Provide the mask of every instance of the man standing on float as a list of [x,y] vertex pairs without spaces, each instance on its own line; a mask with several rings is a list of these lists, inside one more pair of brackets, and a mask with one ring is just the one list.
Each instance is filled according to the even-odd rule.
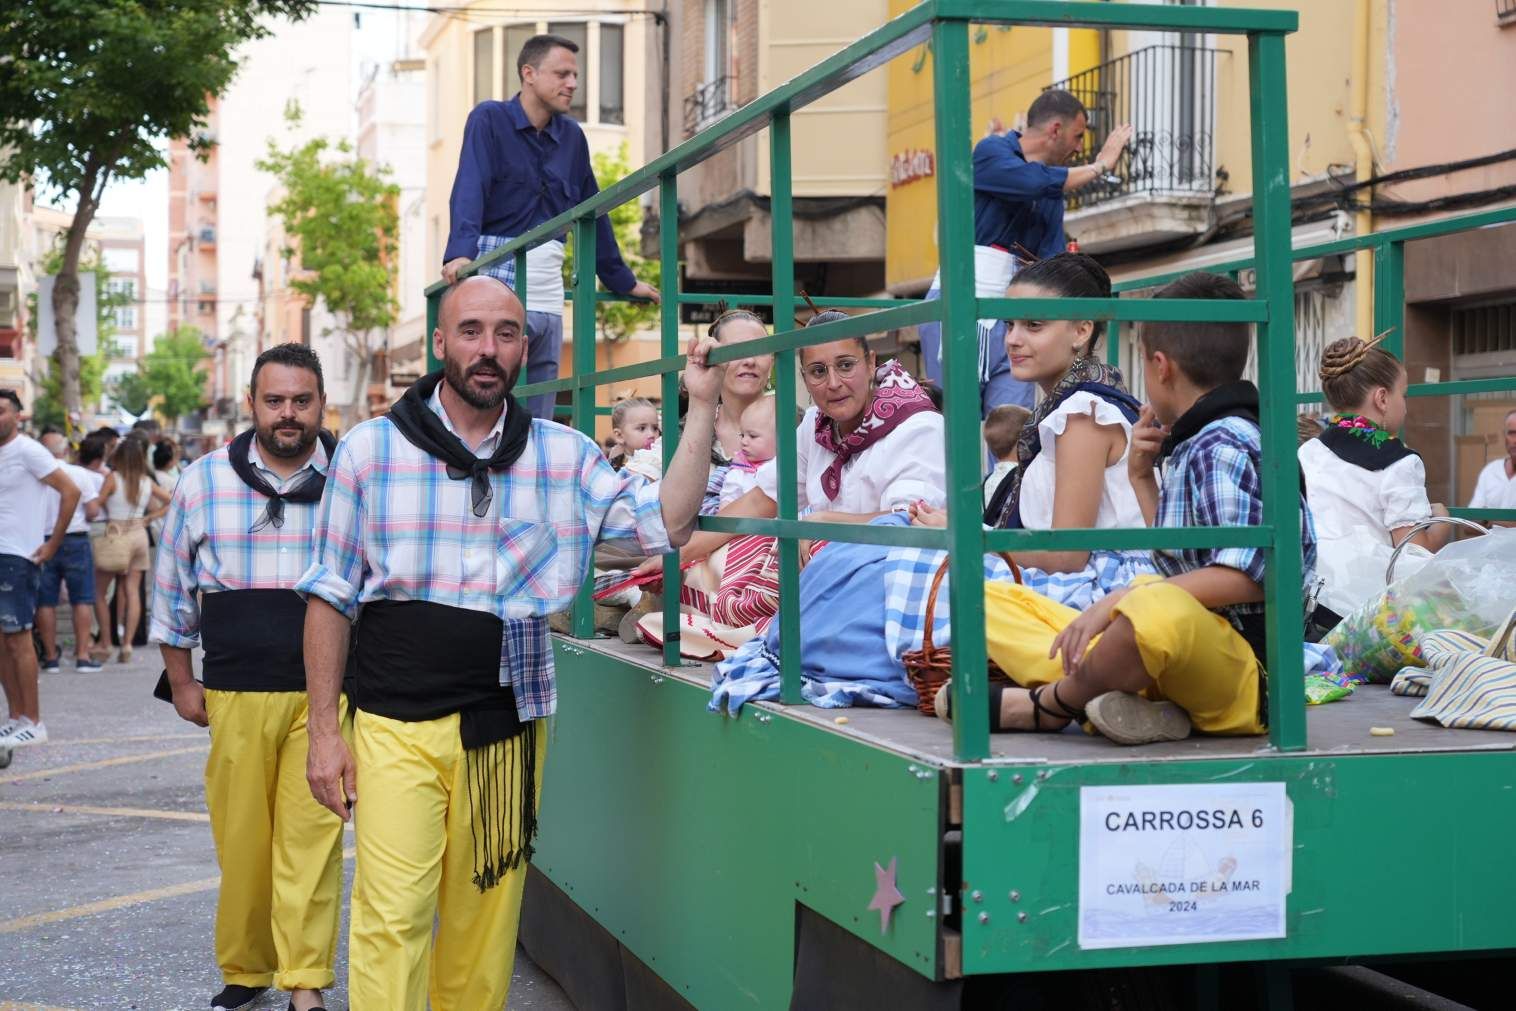
[[[1018,247],[1041,260],[1065,250],[1064,194],[1081,188],[1111,172],[1133,133],[1129,124],[1113,129],[1093,163],[1069,167],[1065,163],[1082,148],[1089,117],[1083,104],[1069,92],[1049,89],[1038,96],[1027,110],[1025,131],[994,132],[976,144],[973,154],[975,229],[974,249],[976,298],[1003,298],[1017,268]],[[983,418],[995,407],[1014,403],[1029,409],[1034,406],[1034,384],[1013,378],[1004,345],[1005,320],[978,320],[980,388]],[[918,327],[927,378],[940,385],[943,378],[941,324],[932,321]],[[940,298],[940,269],[927,295],[928,300]]]
[[[711,338],[692,345],[684,378],[690,404],[684,435],[663,481],[652,485],[617,475],[592,439],[557,423],[532,419],[510,393],[526,358],[526,324],[521,303],[509,286],[490,276],[464,279],[442,296],[432,348],[444,367],[413,384],[386,416],[358,424],[337,447],[317,524],[312,564],[297,587],[308,597],[304,642],[311,709],[309,783],[318,800],[344,818],[357,817],[357,865],[351,908],[349,999],[353,1008],[411,1011],[501,1008],[506,1000],[548,735],[542,721],[555,710],[554,666],[546,616],[567,607],[587,573],[597,540],[634,540],[643,554],[664,554],[688,540],[704,496],[722,369],[705,364]],[[342,741],[338,703],[350,636],[355,676],[353,750]]]
[[[249,1007],[269,985],[291,991],[290,1008],[303,1011],[321,1007],[321,990],[332,985],[342,886],[341,855],[342,821],[313,801],[305,784],[307,708],[302,644],[305,604],[293,587],[309,562],[312,530],[335,439],[320,428],[325,407],[322,368],[315,352],[296,343],[265,350],[254,363],[248,396],[255,427],[188,467],[175,487],[158,553],[149,637],[160,644],[174,705],[182,718],[211,730],[211,748],[205,768],[206,800],[222,876],[214,946],[225,988],[210,1000],[213,1011]],[[192,677],[191,650],[203,645],[203,685]],[[345,701],[334,700],[333,720],[340,733],[347,725]]]
[[[568,114],[579,86],[576,42],[557,35],[536,35],[524,42],[517,58],[519,93],[508,101],[483,101],[467,117],[450,202],[450,232],[443,256],[442,277],[452,285],[463,266],[599,193],[583,128]],[[565,248],[562,235],[527,250],[527,278],[515,278],[515,258],[501,260],[483,271],[526,295],[528,347],[525,375],[527,384],[556,379],[563,336]],[[608,214],[598,218],[595,274],[613,292],[656,301],[660,295],[653,286],[636,278],[620,254]],[[555,394],[531,397],[525,404],[531,415],[551,421]]]

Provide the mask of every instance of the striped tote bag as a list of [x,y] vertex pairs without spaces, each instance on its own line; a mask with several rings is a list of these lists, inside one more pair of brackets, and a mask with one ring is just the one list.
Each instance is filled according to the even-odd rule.
[[1413,718],[1426,719],[1450,728],[1516,731],[1516,610],[1489,641],[1462,632],[1442,631],[1432,633],[1422,638],[1422,651],[1431,677],[1424,700],[1410,713]]

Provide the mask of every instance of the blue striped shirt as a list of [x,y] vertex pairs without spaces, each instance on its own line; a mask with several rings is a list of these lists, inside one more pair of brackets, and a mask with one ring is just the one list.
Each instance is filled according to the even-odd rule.
[[[255,532],[251,529],[263,518],[269,500],[248,486],[231,466],[228,447],[224,446],[192,463],[180,476],[164,521],[162,540],[157,555],[148,634],[152,641],[190,649],[200,646],[200,592],[292,588],[309,564],[313,528],[319,504],[285,501],[283,526],[267,524]],[[291,490],[306,480],[310,472],[325,472],[329,461],[319,440],[308,463],[285,481],[263,464],[256,438],[249,448],[249,461],[277,492]]]
[[[591,566],[595,542],[630,538],[648,555],[671,551],[656,485],[618,476],[591,438],[555,423],[535,419],[523,454],[506,473],[492,473],[493,495],[486,516],[473,515],[469,481],[449,479],[443,462],[410,443],[387,417],[360,423],[337,445],[319,512],[310,566],[295,589],[320,598],[352,619],[363,603],[374,600],[418,600],[490,613],[507,622],[501,682],[515,684],[519,716],[527,720],[550,714],[554,698],[550,652],[537,670],[521,671],[522,650],[536,650],[516,625],[568,608]],[[492,437],[474,451],[482,456],[494,445]]]

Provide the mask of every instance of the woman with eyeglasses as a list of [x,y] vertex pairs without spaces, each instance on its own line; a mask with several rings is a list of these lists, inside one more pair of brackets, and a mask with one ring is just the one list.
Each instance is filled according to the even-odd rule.
[[[919,384],[895,361],[881,366],[862,336],[804,348],[799,353],[802,381],[813,403],[798,425],[796,441],[797,505],[800,517],[821,522],[867,523],[890,512],[904,515],[913,503],[924,501],[940,507],[945,501],[943,418]],[[744,518],[774,518],[778,512],[778,459],[760,466],[754,488],[719,511],[719,516]],[[687,655],[720,656],[752,635],[754,625],[739,629],[717,628],[701,621],[698,612],[680,632]],[[738,535],[699,530],[681,552],[681,562],[686,568],[712,555]],[[656,644],[662,626],[656,614],[638,620],[643,639]],[[848,318],[844,312],[828,311],[816,314],[806,325],[816,326]],[[651,558],[638,572],[653,573],[662,561]],[[808,561],[813,545],[802,541],[802,562]],[[684,594],[688,605],[694,595]]]
[[[895,360],[881,366],[863,336],[800,349],[801,380],[813,403],[797,427],[796,450],[798,513],[814,521],[864,523],[890,512],[903,512],[919,501],[941,508],[945,501],[944,439],[942,418],[921,386]],[[759,468],[756,487],[721,511],[722,516],[768,518],[778,515],[778,459]],[[687,560],[733,536],[702,531],[691,539]],[[828,311],[815,315],[806,325],[815,326],[848,318],[844,312]]]

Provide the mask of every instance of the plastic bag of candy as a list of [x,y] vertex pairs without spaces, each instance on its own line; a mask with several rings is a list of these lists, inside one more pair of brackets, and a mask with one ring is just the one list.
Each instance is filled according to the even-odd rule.
[[1347,617],[1322,640],[1341,656],[1346,677],[1355,682],[1390,682],[1402,668],[1426,666],[1419,647],[1422,634],[1448,627],[1488,637],[1516,605],[1516,528],[1495,528],[1485,535],[1450,543],[1418,570],[1395,580],[1387,589]]

